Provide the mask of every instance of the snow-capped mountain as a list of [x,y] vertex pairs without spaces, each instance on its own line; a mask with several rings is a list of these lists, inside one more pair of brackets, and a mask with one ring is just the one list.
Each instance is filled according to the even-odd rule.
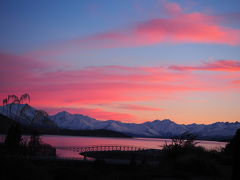
[[192,124],[186,125],[182,124],[178,124],[168,119],[151,121],[140,124],[132,123],[125,123],[118,121],[113,120],[101,121],[95,119],[90,117],[77,114],[72,114],[64,111],[56,114],[50,117],[59,127],[64,128],[77,130],[80,129],[106,129],[120,132],[128,134],[135,136],[162,137],[168,137],[180,135],[187,132],[188,133],[196,134],[198,137],[211,138],[219,138],[230,137],[235,134],[236,130],[240,128],[240,123],[238,122],[233,123],[225,122],[218,122],[211,124],[207,125],[201,124]]
[[[233,123],[225,122],[218,122],[211,124],[207,125],[203,124],[191,124],[187,125],[183,124],[178,124],[168,119],[151,121],[140,124],[132,123],[124,123],[119,121],[111,120],[103,121],[97,120],[93,118],[79,114],[73,114],[63,111],[49,117],[48,123],[55,125],[62,129],[81,130],[106,129],[120,132],[135,136],[150,137],[170,137],[180,135],[186,132],[191,133],[203,138],[215,138],[213,139],[229,137],[233,136],[236,130],[240,128],[240,123],[238,122]],[[33,119],[36,109],[28,105],[14,105],[11,110],[14,114],[18,114],[22,110],[26,109],[22,115],[22,118],[17,119],[20,123],[25,124],[29,124],[31,119]],[[0,113],[1,113],[13,119],[15,118],[8,112],[10,111],[9,106],[5,107],[0,107]],[[43,125],[46,121],[38,121],[33,123],[36,125]]]
[[25,126],[37,127],[46,128],[53,128],[51,129],[57,128],[57,125],[43,112],[45,111],[38,110],[32,107],[27,104],[9,104],[5,106],[4,107],[0,106],[0,114],[2,114],[16,121]]
[[93,125],[99,122],[96,119],[86,116],[79,114],[71,114],[65,111],[62,112],[60,112],[53,116],[50,116],[50,119],[58,125],[59,125],[60,128],[69,129],[77,130],[78,129],[95,129]]

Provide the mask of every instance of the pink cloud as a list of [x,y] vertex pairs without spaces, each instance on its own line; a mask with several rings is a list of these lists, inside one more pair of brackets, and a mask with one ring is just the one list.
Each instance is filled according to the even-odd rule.
[[216,16],[211,16],[210,18],[214,19],[216,21],[224,25],[234,25],[238,24],[239,26],[240,13],[229,13],[225,14],[220,14]]
[[[235,29],[221,25],[219,19],[223,19],[223,16],[219,17],[216,15],[208,15],[201,13],[197,12],[195,13],[185,14],[183,13],[176,16],[165,18],[157,18],[153,19],[143,22],[138,23],[130,28],[124,30],[120,30],[103,33],[92,36],[83,39],[75,40],[68,43],[76,45],[81,45],[82,41],[90,43],[92,42],[97,45],[90,44],[90,47],[97,47],[99,42],[104,48],[140,46],[155,44],[165,42],[169,42],[180,43],[184,42],[189,43],[218,43],[223,44],[238,45],[240,42],[239,34],[240,36],[240,29]],[[176,9],[171,11],[177,11],[177,5]],[[179,8],[179,13],[181,12]]]
[[189,43],[220,43],[225,44],[236,45],[240,43],[239,34],[240,36],[240,30],[226,27],[219,25],[217,21],[214,21],[214,18],[209,15],[207,15],[200,13],[193,13],[189,14],[185,14],[170,18],[158,18],[147,21],[148,22],[139,23],[135,30],[136,34],[140,37],[145,37],[144,39],[149,43],[171,42],[180,43],[184,42]]
[[206,62],[202,65],[194,66],[170,66],[170,69],[185,71],[185,70],[196,71],[223,71],[236,72],[240,71],[240,60],[216,60],[218,61],[210,62]]
[[161,2],[163,6],[163,10],[164,10],[166,14],[171,16],[174,15],[178,15],[183,13],[184,11],[182,7],[177,3],[173,2],[161,1]]
[[234,80],[231,82],[235,85],[240,87],[240,80]]
[[42,75],[40,74],[45,72],[45,69],[49,69],[49,68],[53,67],[53,63],[46,62],[44,61],[40,61],[32,58],[22,57],[24,56],[14,55],[10,54],[0,53],[0,63],[1,61],[0,72],[1,92],[3,92],[5,88],[6,89],[10,89],[12,90],[21,88],[21,86],[26,86],[26,84],[30,84],[27,82],[33,82],[38,79]]
[[[86,107],[97,104],[113,104],[113,108],[120,110],[127,110],[132,116],[134,111],[157,111],[162,110],[158,107],[150,107],[137,105],[139,101],[143,102],[159,101],[163,99],[175,99],[186,94],[196,92],[217,92],[222,91],[227,92],[238,87],[233,81],[238,80],[240,76],[232,76],[226,77],[226,74],[221,78],[209,75],[201,74],[195,74],[194,71],[182,71],[184,70],[216,70],[221,72],[230,73],[229,71],[239,71],[239,66],[238,61],[232,61],[224,60],[206,63],[200,66],[160,67],[139,67],[117,66],[88,67],[75,70],[57,70],[47,63],[33,59],[25,59],[24,57],[4,54],[0,56],[3,63],[0,67],[0,81],[1,85],[0,94],[1,99],[5,98],[8,94],[15,94],[20,95],[26,92],[30,93],[32,99],[31,104],[36,106],[51,107],[77,107],[81,106]],[[124,115],[111,114],[111,111],[107,110],[100,111],[95,114],[99,109],[89,110],[84,114],[91,115],[96,115],[97,118],[107,119],[111,119],[115,116],[124,119]],[[83,107],[80,112],[84,113]],[[44,67],[44,71],[39,70]],[[103,108],[109,109],[111,106]],[[175,71],[180,69],[181,71]],[[23,64],[20,63],[22,60]]]
[[238,19],[239,14],[210,15],[205,13],[198,12],[186,13],[179,3],[170,3],[166,1],[162,1],[162,4],[165,10],[167,17],[159,17],[142,22],[139,22],[129,27],[124,27],[120,29],[105,32],[86,37],[77,37],[73,39],[64,41],[60,41],[56,44],[50,45],[48,48],[26,53],[26,55],[34,57],[36,56],[55,55],[73,51],[77,51],[87,49],[112,48],[131,47],[151,45],[165,42],[178,43],[210,43],[234,45],[240,45],[240,29],[227,26],[227,22],[237,22],[231,19]]
[[[45,67],[43,72],[39,72],[38,70],[41,65],[35,67],[35,61],[32,62],[29,62],[29,64],[33,63],[32,67],[23,66],[17,70],[13,67],[12,69],[10,65],[8,71],[6,71],[6,65],[1,66],[1,73],[3,73],[3,77],[2,82],[11,82],[14,84],[20,81],[24,88],[24,85],[32,85],[31,89],[35,91],[53,91],[57,89],[69,93],[68,90],[72,91],[81,92],[87,99],[91,99],[90,97],[94,97],[93,99],[103,99],[109,97],[116,99],[120,96],[125,100],[120,94],[125,93],[124,97],[129,98],[128,93],[132,93],[136,90],[140,90],[144,92],[163,92],[167,91],[172,92],[198,89],[194,87],[194,84],[201,83],[194,74],[187,72],[172,71],[165,67],[138,67],[116,66],[88,67],[76,70],[52,70],[50,66],[46,69],[47,65],[43,65]],[[201,69],[224,70],[239,71],[239,65],[238,61],[221,60],[213,63],[207,63],[201,66],[194,67],[188,66],[171,66],[170,69],[178,70],[193,69]],[[21,59],[15,58],[11,59],[11,64],[16,64]],[[88,92],[94,93],[88,96]],[[18,88],[22,86],[17,83]],[[187,82],[192,82],[190,86]],[[39,60],[36,64],[41,62]]]

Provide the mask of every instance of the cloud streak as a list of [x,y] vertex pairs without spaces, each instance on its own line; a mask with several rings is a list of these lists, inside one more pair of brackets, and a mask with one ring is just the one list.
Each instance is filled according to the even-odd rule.
[[212,43],[217,44],[240,45],[240,29],[229,27],[226,22],[235,22],[232,17],[239,17],[239,14],[211,15],[199,12],[186,13],[179,3],[170,3],[166,1],[162,1],[166,16],[167,17],[160,17],[137,23],[128,27],[124,27],[120,29],[105,32],[86,37],[77,37],[71,40],[59,41],[58,44],[49,45],[48,49],[44,49],[26,53],[27,56],[39,56],[54,55],[86,49],[113,48],[132,47],[152,45],[166,42],[175,43]]
[[97,104],[95,105],[101,106],[105,106],[113,108],[121,109],[126,110],[141,111],[160,111],[164,110],[162,108],[158,108],[154,107],[141,105],[131,104]]
[[[78,110],[72,108],[72,112],[84,113],[99,119],[129,119],[137,117],[137,112],[164,111],[161,107],[148,107],[146,102],[154,102],[169,99],[174,100],[179,98],[179,93],[182,97],[189,93],[210,92],[226,92],[239,89],[239,75],[230,75],[234,72],[239,72],[239,61],[235,60],[221,60],[213,62],[208,62],[201,65],[191,66],[175,66],[145,67],[113,66],[87,67],[73,70],[56,67],[51,64],[19,56],[4,54],[0,54],[1,63],[0,72],[0,81],[1,85],[0,94],[0,98],[6,97],[9,93],[18,94],[29,92],[32,97],[32,105],[39,106],[47,106],[47,108],[53,108],[57,107],[62,109],[69,108],[78,107]],[[217,75],[207,75],[193,72],[200,71],[216,71]],[[99,108],[92,108],[97,104],[104,104]],[[127,111],[122,114],[116,111]]]
[[240,60],[217,60],[219,61],[210,62],[206,62],[202,65],[196,66],[170,66],[170,69],[184,71],[188,70],[189,71],[222,71],[235,72],[239,72],[240,70]]

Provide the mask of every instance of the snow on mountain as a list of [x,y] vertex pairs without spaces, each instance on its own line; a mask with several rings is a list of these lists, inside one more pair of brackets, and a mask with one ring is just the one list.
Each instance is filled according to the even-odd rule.
[[18,122],[23,125],[28,126],[36,127],[49,128],[57,128],[57,125],[49,118],[38,112],[40,111],[32,107],[27,104],[9,104],[5,106],[0,106],[0,113]]
[[66,112],[62,112],[55,115],[51,116],[51,119],[60,127],[70,129],[106,129],[116,131],[133,135],[137,136],[160,137],[167,137],[176,136],[187,132],[195,134],[200,137],[228,137],[233,136],[236,130],[240,128],[240,123],[238,122],[233,123],[225,122],[219,122],[207,125],[201,124],[192,124],[186,125],[182,124],[178,124],[168,119],[162,120],[157,120],[140,124],[132,123],[125,123],[118,121],[111,120],[105,121],[101,121],[85,116],[77,114],[71,114]]
[[[178,124],[168,119],[151,121],[140,124],[132,123],[124,123],[119,121],[113,120],[102,121],[86,116],[79,114],[73,114],[63,111],[49,117],[51,122],[59,127],[59,128],[77,130],[83,130],[90,129],[88,130],[97,129],[104,129],[116,131],[128,134],[135,136],[160,137],[168,137],[180,135],[186,132],[190,133],[195,134],[200,137],[208,137],[212,138],[219,137],[229,137],[233,136],[236,130],[240,128],[240,123],[238,122],[233,123],[225,122],[218,122],[211,124],[207,125],[201,124],[192,124],[186,125],[182,124]],[[22,115],[22,118],[18,119],[19,122],[23,124],[29,124],[31,120],[34,116],[36,109],[28,105],[20,105],[22,104],[12,106],[12,111],[15,115],[21,112],[22,109],[26,109]],[[9,105],[4,107],[4,108],[0,106],[0,113],[14,119],[13,115],[9,114],[10,109]],[[42,125],[47,122],[39,121],[33,123],[36,125]]]
[[94,119],[87,116],[86,116],[79,114],[71,114],[65,111],[61,112],[60,112],[55,115],[50,117],[52,121],[56,123],[59,127],[66,129],[71,129],[75,130],[80,129],[96,129],[94,126],[94,124],[98,122],[98,121]]
[[188,129],[183,125],[176,124],[176,123],[168,119],[164,119],[166,120],[156,120],[151,122],[147,122],[143,124],[149,127],[157,132],[158,132],[158,136],[173,136],[181,134],[188,131]]
[[192,124],[186,125],[182,124],[178,124],[168,119],[162,120],[157,120],[140,124],[132,123],[125,123],[118,121],[112,120],[104,121],[100,121],[87,116],[85,116],[78,114],[72,114],[65,112],[61,112],[54,115],[50,117],[58,126],[62,128],[73,129],[106,129],[116,131],[133,135],[137,136],[160,137],[167,137],[176,136],[187,132],[195,134],[201,137],[228,137],[233,136],[236,130],[240,127],[240,123],[236,122],[237,123],[219,122],[208,125],[200,124]]
[[117,131],[129,134],[140,136],[156,136],[159,134],[152,129],[147,126],[141,125],[143,124],[129,123],[124,123],[117,121],[109,120],[107,121],[101,121],[101,123],[100,123],[102,127],[103,128],[105,129]]
[[[196,125],[195,128],[189,128],[190,131],[189,132],[196,134],[200,134],[202,136],[212,136],[210,137],[219,136],[233,136],[236,131],[236,130],[240,128],[240,123],[238,122],[233,123],[225,122],[219,122],[208,125]],[[189,126],[188,124],[187,126]]]
[[[0,113],[12,119],[16,120],[20,123],[25,125],[29,125],[31,123],[31,119],[32,119],[34,115],[35,109],[30,106],[26,104],[11,104],[13,105],[9,105],[3,106],[5,107],[0,106]],[[25,109],[24,113],[22,113],[24,108]],[[20,118],[19,119],[20,113],[22,118]]]

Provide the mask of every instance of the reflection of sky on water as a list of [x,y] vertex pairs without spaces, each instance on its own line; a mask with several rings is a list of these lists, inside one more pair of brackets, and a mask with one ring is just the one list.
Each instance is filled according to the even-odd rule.
[[[98,145],[116,145],[133,146],[157,149],[161,149],[166,143],[171,143],[171,139],[146,138],[116,138],[94,137],[84,137],[62,136],[43,136],[42,139],[45,142],[57,147],[66,147],[70,146],[72,147],[76,146],[80,147]],[[225,146],[226,142],[206,141],[198,141],[197,146],[202,146],[208,149],[220,149],[220,148]],[[76,152],[65,150],[58,150],[57,152],[59,157],[68,157],[79,158],[79,154]]]
[[[117,138],[95,137],[86,137],[66,136],[45,135],[41,137],[42,142],[49,144],[55,147],[81,147],[99,145],[112,145],[133,146],[142,147],[156,149],[161,149],[166,143],[169,144],[171,143],[171,139],[148,138]],[[217,150],[223,147],[225,147],[226,143],[227,142],[208,141],[204,141],[198,140],[196,145],[205,147],[207,149],[215,149]],[[78,154],[80,153],[76,152],[57,148],[57,155],[58,157],[67,158],[75,158],[82,159],[84,158]],[[4,140],[4,136],[0,136],[0,141],[3,142]],[[23,140],[27,141],[27,136],[24,136]]]

